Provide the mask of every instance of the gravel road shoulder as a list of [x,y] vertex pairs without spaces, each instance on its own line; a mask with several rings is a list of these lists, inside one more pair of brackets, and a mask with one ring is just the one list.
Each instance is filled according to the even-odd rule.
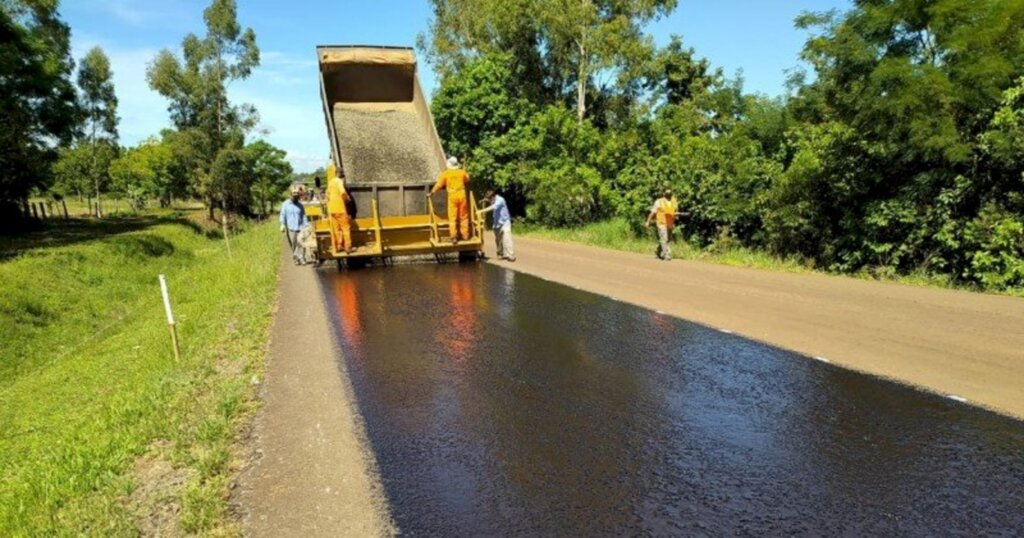
[[263,407],[257,417],[252,447],[257,459],[241,478],[244,533],[248,536],[376,536],[393,534],[394,530],[376,471],[372,453],[368,450],[353,394],[337,352],[315,272],[308,267],[295,267],[286,251],[282,249],[278,307],[272,329],[267,371],[262,390]]

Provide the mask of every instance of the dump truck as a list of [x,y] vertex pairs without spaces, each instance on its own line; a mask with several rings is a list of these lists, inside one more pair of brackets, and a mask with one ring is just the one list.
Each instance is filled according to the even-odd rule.
[[446,194],[442,191],[431,197],[426,196],[446,165],[446,156],[418,79],[415,53],[410,47],[344,46],[317,46],[321,98],[333,162],[344,179],[355,213],[352,229],[353,253],[334,250],[333,231],[323,203],[307,203],[306,212],[313,224],[316,240],[316,257],[319,262],[351,259],[381,259],[386,262],[398,256],[432,256],[440,260],[458,256],[463,259],[480,257],[483,249],[483,220],[470,193],[471,238],[452,244],[448,220]]

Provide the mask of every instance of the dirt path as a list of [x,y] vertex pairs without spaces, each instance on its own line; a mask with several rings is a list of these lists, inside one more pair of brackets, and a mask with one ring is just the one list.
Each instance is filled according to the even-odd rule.
[[[684,261],[666,263],[647,256],[566,243],[524,238],[516,238],[518,263],[495,262],[536,276],[650,308],[829,361],[850,368],[899,380],[947,395],[952,395],[1018,418],[1024,418],[1024,299],[816,275],[791,274]],[[488,240],[488,253],[493,256],[493,241]]]
[[255,449],[259,459],[242,477],[241,501],[245,511],[244,529],[247,536],[373,536],[392,534],[392,528],[372,456],[367,450],[348,378],[337,361],[337,353],[315,273],[309,267],[294,267],[287,252],[282,251],[279,287],[279,304],[272,330],[268,367],[262,395],[265,404],[256,420]]

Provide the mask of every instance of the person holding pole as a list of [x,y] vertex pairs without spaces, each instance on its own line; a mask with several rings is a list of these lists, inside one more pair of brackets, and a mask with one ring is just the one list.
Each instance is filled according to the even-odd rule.
[[291,197],[283,203],[279,215],[281,230],[285,234],[292,252],[292,257],[295,265],[302,265],[306,263],[304,249],[298,237],[300,232],[308,223],[304,208],[300,200],[301,188],[296,185],[291,188]]
[[656,253],[659,258],[665,261],[671,261],[672,256],[670,243],[672,239],[672,232],[674,228],[675,217],[682,214],[677,211],[677,204],[673,196],[671,189],[666,187],[663,192],[662,197],[657,199],[654,203],[648,215],[645,223],[645,227],[649,228],[651,224],[652,219],[656,220],[659,241],[659,245]]
[[492,189],[487,191],[484,200],[485,207],[480,210],[480,215],[493,211],[493,225],[497,254],[500,259],[515,262],[514,248],[510,213],[505,199]]

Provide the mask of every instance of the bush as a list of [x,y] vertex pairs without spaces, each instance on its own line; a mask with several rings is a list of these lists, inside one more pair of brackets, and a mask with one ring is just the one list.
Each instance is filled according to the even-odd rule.
[[968,224],[964,233],[965,242],[964,247],[968,254],[969,266],[964,277],[987,288],[1001,290],[1024,287],[1024,219],[1019,215],[1014,215],[990,204],[984,208],[977,217]]

